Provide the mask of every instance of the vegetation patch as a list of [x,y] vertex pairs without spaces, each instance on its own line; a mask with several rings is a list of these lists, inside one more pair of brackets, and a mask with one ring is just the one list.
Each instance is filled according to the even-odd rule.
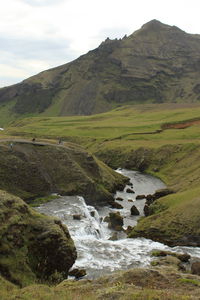
[[1,275],[9,281],[18,286],[25,286],[32,283],[39,282],[48,282],[50,283],[60,281],[67,277],[68,271],[75,261],[76,257],[76,249],[67,229],[59,220],[39,214],[32,209],[19,198],[7,193],[3,191],[0,191],[0,232],[1,236],[0,251],[0,269]]

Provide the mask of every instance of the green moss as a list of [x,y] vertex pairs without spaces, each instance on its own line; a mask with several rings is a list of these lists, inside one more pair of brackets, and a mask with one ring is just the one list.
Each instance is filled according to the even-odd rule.
[[123,185],[126,180],[122,175],[118,174],[77,145],[72,144],[60,145],[52,145],[48,143],[31,144],[31,142],[15,141],[12,151],[10,148],[9,143],[1,144],[0,149],[0,187],[5,190],[21,197],[30,203],[36,198],[44,198],[32,202],[36,204],[53,199],[48,195],[51,193],[66,195],[83,195],[92,205],[96,204],[107,203],[113,200],[112,192],[116,190],[118,185]]
[[52,201],[52,200],[60,198],[60,196],[58,195],[50,195],[46,197],[44,197],[36,198],[32,200],[27,201],[31,207],[36,207],[44,203],[46,203]]
[[179,278],[177,281],[180,283],[184,283],[185,285],[185,283],[189,285],[196,286],[200,286],[200,281],[195,279],[185,278]]
[[[47,299],[54,300],[73,300],[80,299],[78,300],[112,299],[118,299],[122,300],[139,299],[144,300],[148,299],[152,300],[156,299],[160,300],[164,299],[169,300],[179,300],[177,299],[186,300],[195,299],[196,295],[198,295],[199,287],[197,276],[192,279],[188,279],[182,276],[183,275],[174,269],[168,270],[170,269],[164,267],[160,268],[142,269],[129,270],[124,272],[118,272],[114,273],[110,276],[105,276],[95,280],[90,281],[88,280],[74,281],[70,280],[66,280],[55,286],[50,287],[42,284],[35,284],[19,289],[13,286],[11,290],[8,289],[9,283],[5,283],[0,290],[0,295],[2,300],[19,298],[25,300],[31,299],[40,300]],[[191,289],[187,288],[191,285]]]
[[[57,271],[62,279],[66,278],[68,269],[72,266],[76,257],[76,253],[75,248],[66,227],[62,225],[60,221],[40,214],[34,211],[25,204],[21,199],[0,190],[0,219],[1,223],[0,228],[1,239],[0,250],[0,267],[1,275],[11,282],[19,286],[23,286],[40,281],[45,282],[50,282],[53,278],[53,274]],[[62,254],[66,252],[66,256]]]

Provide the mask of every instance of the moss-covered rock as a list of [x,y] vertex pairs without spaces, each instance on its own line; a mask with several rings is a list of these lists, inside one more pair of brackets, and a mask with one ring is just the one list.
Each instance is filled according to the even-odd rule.
[[108,226],[109,228],[114,230],[119,231],[123,230],[122,225],[123,227],[124,221],[123,223],[123,218],[120,214],[119,212],[112,212],[110,213],[109,214],[109,221]]
[[47,195],[51,193],[58,193],[62,195],[79,195],[84,196],[88,204],[96,205],[100,205],[113,202],[113,197],[112,193],[116,190],[118,186],[124,185],[127,180],[125,177],[115,172],[104,164],[77,145],[71,144],[66,144],[66,146],[45,144],[46,143],[31,143],[19,141],[14,143],[13,149],[10,149],[9,143],[1,144],[0,147],[0,188],[21,197],[25,200],[30,200],[34,198]]
[[188,262],[191,257],[189,254],[185,253],[178,253],[169,251],[161,250],[156,250],[151,252],[151,255],[157,257],[162,257],[171,256],[175,257],[181,261],[182,262]]
[[1,275],[11,282],[18,285],[22,286],[39,281],[42,282],[49,282],[60,281],[67,277],[68,271],[75,261],[76,257],[76,250],[67,228],[59,220],[39,214],[32,209],[21,199],[3,191],[0,191],[0,234],[1,238],[0,245],[0,271]]

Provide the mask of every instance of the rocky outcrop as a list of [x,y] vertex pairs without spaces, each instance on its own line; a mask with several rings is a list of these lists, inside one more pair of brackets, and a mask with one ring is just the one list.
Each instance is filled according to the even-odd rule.
[[74,263],[76,258],[76,249],[66,226],[62,224],[59,220],[39,214],[32,209],[21,199],[3,191],[0,191],[0,233],[1,237],[0,246],[0,269],[1,275],[11,282],[20,286],[22,286],[39,281],[40,282],[47,282],[51,283],[60,281],[67,277],[68,271]]
[[117,202],[113,202],[111,205],[112,208],[117,209],[123,209],[123,206]]
[[111,204],[114,200],[112,193],[120,186],[125,184],[128,179],[121,175],[115,172],[104,164],[77,145],[69,143],[65,146],[36,143],[20,142],[14,141],[12,150],[8,143],[0,144],[0,188],[21,197],[25,200],[30,202],[34,198],[48,195],[52,193],[57,193],[63,195],[79,195],[83,196],[88,204],[96,205]]
[[168,188],[163,188],[165,189],[160,189],[158,190],[153,194],[152,195],[150,194],[145,197],[146,199],[145,205],[144,208],[144,214],[146,217],[152,214],[153,214],[154,210],[153,212],[153,207],[151,206],[154,202],[155,201],[160,198],[161,198],[170,194],[173,194],[174,192],[173,190]]

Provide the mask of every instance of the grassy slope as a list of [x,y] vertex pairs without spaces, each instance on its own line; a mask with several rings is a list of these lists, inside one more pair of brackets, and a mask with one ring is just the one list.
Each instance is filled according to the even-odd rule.
[[9,142],[0,143],[0,188],[21,197],[22,199],[27,200],[42,196],[46,196],[52,193],[58,193],[63,195],[70,194],[68,195],[78,194],[84,196],[89,203],[95,205],[112,201],[113,198],[111,193],[121,184],[123,184],[124,177],[114,171],[84,150],[80,146],[69,143],[64,146],[62,145],[40,144],[33,144],[18,141],[14,143],[13,150],[10,149]]
[[[196,212],[200,208],[200,203],[197,199],[195,192],[200,183],[200,147],[199,143],[200,131],[200,124],[197,122],[200,117],[200,105],[172,104],[154,105],[150,104],[141,106],[128,106],[123,108],[119,108],[107,113],[86,117],[38,118],[25,119],[17,122],[11,127],[6,130],[2,135],[18,135],[30,137],[32,135],[39,137],[48,137],[54,139],[60,137],[64,139],[74,141],[83,145],[113,167],[124,167],[143,170],[150,172],[161,178],[171,187],[175,189],[177,193],[159,200],[161,204],[159,207],[169,207],[165,212],[159,213],[155,210],[157,218],[149,217],[141,221],[137,227],[139,233],[135,231],[133,235],[144,235],[152,237],[152,233],[147,230],[150,223],[154,229],[156,226],[161,228],[162,234],[154,238],[170,243],[176,243],[178,238],[180,244],[183,237],[183,224],[187,219],[188,233],[191,228],[191,233],[199,235],[199,232],[193,222],[190,222],[186,215],[180,216],[181,222],[175,227],[168,225],[175,221],[180,210],[190,211],[189,217],[194,219],[198,222]],[[184,129],[168,129],[158,133],[152,133],[162,128],[164,124],[182,122],[195,119],[195,124]],[[186,191],[185,201],[179,203],[175,206],[171,206],[180,198],[179,193]],[[171,204],[168,204],[168,197],[171,197]],[[185,243],[190,243],[187,238]],[[169,231],[171,237],[169,242]],[[195,205],[189,205],[195,202]]]
[[172,131],[168,130],[158,135],[159,134],[144,135],[143,133],[153,132],[160,129],[162,124],[170,122],[174,122],[196,118],[200,117],[200,105],[183,105],[163,104],[161,105],[153,105],[131,106],[116,109],[110,112],[91,116],[57,117],[37,117],[19,120],[15,122],[8,128],[7,133],[18,135],[28,135],[33,134],[39,137],[58,137],[78,139],[84,139],[83,143],[87,146],[87,142],[91,141],[94,139],[98,141],[118,139],[122,138],[125,142],[133,141],[137,143],[137,147],[150,143],[150,146],[155,147],[168,143],[172,143],[178,139],[181,142],[188,142],[188,140],[197,140],[199,136],[198,126],[184,130],[184,132],[177,130]]
[[67,229],[59,220],[39,214],[28,206],[24,201],[19,198],[0,190],[0,233],[1,237],[0,250],[0,272],[2,276],[11,282],[19,286],[24,286],[38,282],[51,282],[55,273],[62,278],[66,278],[69,269],[73,264],[76,258],[76,251],[72,240]]
[[29,299],[42,300],[46,299],[51,300],[103,300],[107,299],[110,300],[114,299],[123,300],[156,300],[190,300],[198,299],[200,288],[200,283],[199,276],[181,273],[177,271],[176,267],[141,269],[136,269],[115,273],[110,276],[91,281],[87,280],[73,281],[62,281],[59,285],[52,287],[40,284],[41,285],[31,285],[22,289],[18,289],[14,286],[0,277],[0,296],[2,300],[14,299],[29,300]]

